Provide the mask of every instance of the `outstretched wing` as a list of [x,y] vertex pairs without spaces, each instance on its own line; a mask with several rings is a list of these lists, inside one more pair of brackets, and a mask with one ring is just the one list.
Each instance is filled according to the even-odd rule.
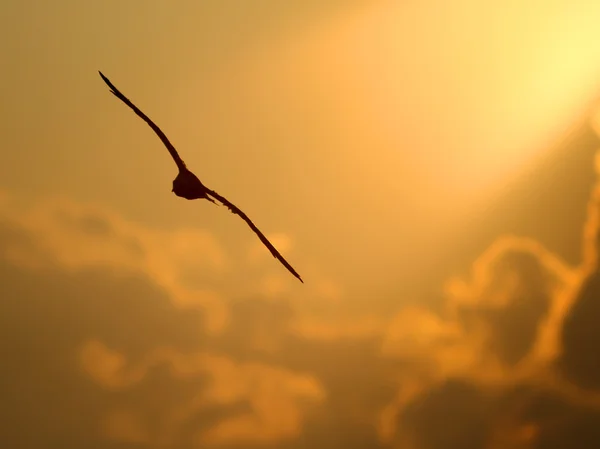
[[302,278],[269,241],[264,235],[254,224],[245,213],[226,199],[214,191],[207,188],[207,193],[227,207],[233,213],[241,217],[249,226],[269,250],[273,256],[277,259],[299,280],[303,283]]
[[166,147],[180,170],[185,169],[185,164],[178,154],[176,150],[166,136],[154,122],[148,117],[126,97],[112,84],[110,80],[99,71],[100,75],[104,81],[110,88],[112,94],[113,94],[127,105],[141,118],[149,125],[158,136]]

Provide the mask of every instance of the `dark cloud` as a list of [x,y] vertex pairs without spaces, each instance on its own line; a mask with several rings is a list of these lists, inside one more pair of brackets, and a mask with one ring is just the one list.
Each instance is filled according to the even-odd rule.
[[558,449],[566,448],[581,449],[593,447],[600,437],[600,410],[596,407],[582,405],[565,398],[561,393],[534,386],[524,385],[506,389],[482,388],[464,380],[450,379],[442,384],[430,389],[407,405],[398,423],[408,430],[417,449],[459,448],[472,449],[504,448],[511,449]]
[[294,367],[305,367],[311,370],[322,383],[328,394],[328,402],[320,412],[317,419],[307,423],[307,436],[323,438],[313,440],[311,444],[319,444],[319,447],[347,447],[351,448],[370,447],[378,447],[379,443],[375,425],[378,414],[394,396],[396,384],[393,380],[393,364],[380,357],[378,349],[382,344],[379,338],[349,338],[330,342],[305,342],[298,340],[288,346],[290,353],[286,357],[288,365]]
[[267,359],[269,355],[279,354],[288,350],[284,340],[287,337],[289,326],[294,316],[294,312],[290,304],[282,299],[275,301],[268,301],[261,298],[235,300],[230,305],[230,324],[226,333],[219,338],[215,338],[211,344],[211,346],[227,353],[235,354],[240,360],[250,360],[258,358]]
[[537,336],[538,327],[541,321],[546,315],[550,306],[555,286],[550,282],[549,275],[540,264],[539,260],[529,254],[513,254],[504,261],[517,278],[511,301],[504,310],[492,311],[488,316],[493,332],[492,347],[506,363],[514,364],[521,360],[532,348]]
[[551,421],[544,423],[540,430],[533,447],[535,449],[560,449],[564,448],[577,449],[586,449],[595,446],[600,440],[600,413],[597,409],[574,407],[566,405],[558,416]]
[[600,437],[600,412],[598,408],[574,403],[557,392],[546,390],[542,387],[522,386],[511,390],[502,396],[502,400],[512,414],[513,425],[530,428],[531,430],[528,448],[535,449],[555,449],[564,448],[581,449],[594,447]]
[[[229,332],[212,344],[233,354],[240,359],[257,360],[298,371],[310,373],[318,378],[327,393],[327,401],[315,408],[306,420],[302,434],[297,439],[277,444],[278,448],[292,449],[311,448],[342,448],[355,449],[385,447],[380,442],[376,427],[378,414],[393,399],[396,389],[395,374],[397,361],[383,359],[378,353],[382,343],[381,337],[349,337],[325,341],[313,340],[289,333],[289,325],[294,317],[293,309],[283,300],[273,302],[258,298],[237,302],[231,309],[231,324]],[[265,347],[265,341],[272,344]]]
[[449,380],[443,384],[434,388],[418,398],[408,405],[401,416],[401,423],[412,435],[419,449],[484,449],[491,433],[491,425],[487,401],[479,390],[468,383],[458,380]]
[[536,255],[528,252],[509,249],[498,257],[488,269],[491,276],[486,284],[477,294],[477,302],[460,309],[461,317],[467,326],[471,325],[473,320],[486,326],[490,330],[489,341],[490,350],[506,364],[513,365],[519,362],[528,354],[536,340],[540,323],[547,315],[559,283],[554,274],[549,272]]
[[[189,349],[198,347],[202,341],[202,315],[193,311],[180,312],[171,306],[165,294],[145,279],[124,275],[118,276],[105,270],[89,270],[79,273],[68,274],[58,269],[25,270],[2,261],[0,267],[0,348],[3,360],[0,380],[2,420],[0,419],[0,439],[3,447],[62,447],[66,449],[83,447],[134,448],[139,446],[126,444],[113,444],[102,438],[99,424],[105,415],[118,400],[119,393],[106,391],[94,384],[82,371],[78,355],[82,344],[89,339],[101,339],[112,347],[120,349],[135,359],[140,359],[156,345],[168,344]],[[177,397],[174,382],[163,384],[160,390],[163,395]],[[157,396],[157,391],[148,388],[145,392],[148,398]],[[0,233],[4,238],[11,234],[5,230]],[[26,240],[26,234],[20,233],[20,238]]]
[[562,332],[563,353],[558,363],[563,373],[573,382],[585,388],[600,389],[600,327],[598,321],[600,314],[600,273],[596,272],[585,281],[578,294],[575,302],[566,317]]

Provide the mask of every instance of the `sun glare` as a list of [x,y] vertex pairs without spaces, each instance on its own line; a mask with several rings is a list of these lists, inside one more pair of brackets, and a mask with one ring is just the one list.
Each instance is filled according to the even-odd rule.
[[[412,158],[432,170],[458,195],[480,195],[505,183],[536,161],[541,151],[563,136],[575,119],[580,117],[596,92],[600,75],[600,41],[597,27],[587,17],[598,16],[589,9],[599,10],[598,6],[587,4],[548,7],[543,15],[536,9],[526,10],[526,16],[511,3],[493,7],[487,14],[496,18],[492,23],[481,23],[482,14],[465,14],[466,7],[481,8],[462,1],[464,8],[441,9],[438,15],[430,18],[428,27],[424,29],[411,28],[409,21],[415,19],[400,7],[389,8],[369,17],[352,41],[364,43],[347,54],[354,60],[369,85],[360,98],[365,110],[377,118],[368,122],[395,147],[388,155],[398,159],[390,162],[394,167]],[[422,11],[413,13],[430,15],[431,1]]]

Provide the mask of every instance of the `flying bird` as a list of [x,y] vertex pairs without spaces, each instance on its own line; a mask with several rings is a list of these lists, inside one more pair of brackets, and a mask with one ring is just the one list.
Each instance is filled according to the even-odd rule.
[[243,219],[258,237],[264,245],[268,248],[272,255],[284,265],[290,273],[303,283],[301,276],[295,270],[269,241],[265,236],[248,217],[244,212],[225,198],[207,187],[188,169],[176,150],[166,136],[157,125],[116,88],[111,82],[103,73],[99,71],[100,75],[104,81],[110,88],[110,92],[132,109],[136,114],[148,124],[157,135],[165,146],[174,160],[179,170],[177,177],[173,181],[172,193],[187,200],[204,199],[216,204],[215,199],[228,208],[232,213],[237,215]]

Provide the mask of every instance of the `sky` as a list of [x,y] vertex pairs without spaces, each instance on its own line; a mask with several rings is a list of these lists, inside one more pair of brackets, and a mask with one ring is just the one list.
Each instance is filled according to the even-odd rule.
[[[168,449],[336,449],[543,449],[592,447],[600,437],[600,398],[598,232],[600,217],[600,3],[583,0],[509,0],[495,4],[477,1],[251,0],[54,2],[5,0],[0,6],[0,50],[4,64],[0,76],[0,270],[0,446],[13,448]],[[98,69],[162,128],[199,179],[245,211],[303,277],[303,285],[278,264],[241,219],[206,201],[186,201],[170,192],[177,168],[159,140],[142,121],[108,92]]]

